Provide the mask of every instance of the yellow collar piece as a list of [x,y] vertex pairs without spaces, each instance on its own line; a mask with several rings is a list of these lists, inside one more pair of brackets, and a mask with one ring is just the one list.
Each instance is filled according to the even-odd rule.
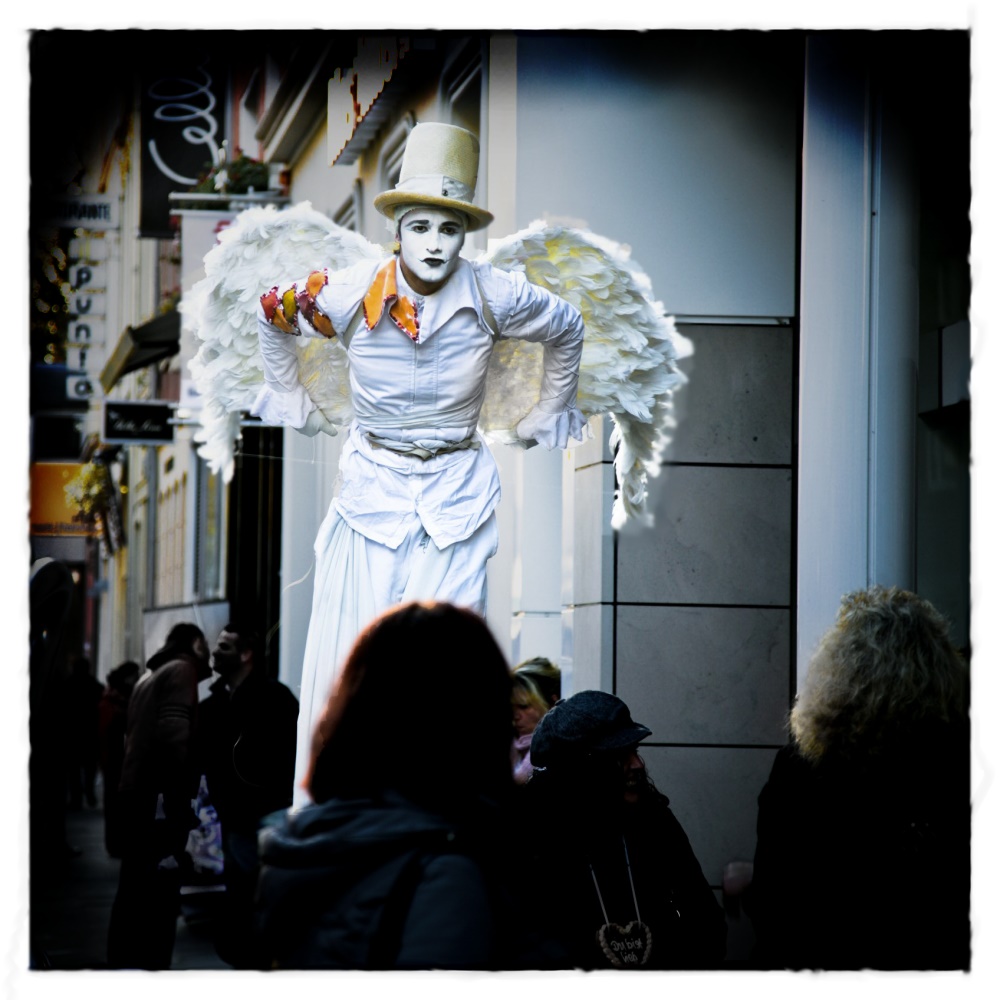
[[371,331],[379,321],[387,303],[391,301],[388,314],[395,324],[416,343],[419,337],[419,326],[416,308],[413,302],[406,297],[398,295],[396,279],[396,258],[392,257],[377,273],[364,299],[364,313],[366,326]]

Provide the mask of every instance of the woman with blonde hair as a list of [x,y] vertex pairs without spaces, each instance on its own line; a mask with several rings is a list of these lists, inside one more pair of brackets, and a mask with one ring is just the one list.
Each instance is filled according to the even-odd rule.
[[949,969],[969,967],[970,825],[968,668],[949,638],[947,623],[931,604],[906,590],[877,586],[845,596],[837,621],[820,642],[790,716],[791,742],[779,752],[759,800],[757,849],[747,907],[756,927],[758,961],[767,967],[846,969]]
[[530,747],[534,732],[541,719],[561,697],[561,673],[559,668],[545,657],[534,657],[517,665],[512,672],[512,699],[514,736],[511,748],[511,758],[514,779],[517,784],[525,784],[532,777],[533,769],[530,754]]

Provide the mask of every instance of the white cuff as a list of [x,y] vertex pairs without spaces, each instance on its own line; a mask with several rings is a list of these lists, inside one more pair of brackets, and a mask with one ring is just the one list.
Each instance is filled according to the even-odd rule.
[[312,400],[302,385],[298,384],[295,388],[287,392],[279,392],[266,385],[262,387],[250,411],[252,415],[259,417],[266,424],[287,426],[298,429],[304,426],[311,412],[316,409],[316,405]]
[[591,437],[589,425],[580,410],[575,408],[554,413],[545,412],[537,404],[529,414],[517,424],[516,431],[519,438],[528,443],[540,443],[548,450],[567,448],[570,436],[581,443]]

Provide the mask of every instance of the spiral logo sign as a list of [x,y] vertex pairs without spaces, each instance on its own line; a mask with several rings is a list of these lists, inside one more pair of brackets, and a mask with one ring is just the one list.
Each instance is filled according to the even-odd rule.
[[[157,121],[176,124],[180,129],[180,135],[184,142],[192,146],[204,146],[203,155],[207,162],[213,162],[218,143],[217,135],[218,123],[213,114],[217,101],[211,89],[212,78],[203,66],[198,68],[199,79],[166,79],[157,81],[149,88],[148,96],[154,107],[153,115]],[[155,138],[148,143],[150,153],[159,171],[179,184],[190,186],[197,182],[197,176],[185,176],[170,166],[166,157],[177,154],[177,148],[169,149],[162,153]]]
[[213,71],[210,59],[206,57],[193,65],[179,64],[150,75],[143,83],[141,103],[142,137],[142,206],[140,222],[140,235],[165,238],[171,236],[169,194],[191,188],[213,164],[222,139],[217,111],[222,105],[222,87]]

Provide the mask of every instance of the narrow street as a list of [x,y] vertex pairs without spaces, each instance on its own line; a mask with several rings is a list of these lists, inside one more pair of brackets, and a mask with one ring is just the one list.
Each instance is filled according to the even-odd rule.
[[[104,844],[103,814],[100,807],[85,808],[67,813],[67,842],[81,853],[54,863],[48,878],[31,888],[29,900],[32,935],[32,963],[36,969],[69,970],[106,969],[106,937],[110,913],[117,887],[120,862],[108,856]],[[211,938],[213,902],[221,898],[221,894],[212,892],[190,892],[183,895],[172,966],[174,970],[230,969],[216,954]]]

